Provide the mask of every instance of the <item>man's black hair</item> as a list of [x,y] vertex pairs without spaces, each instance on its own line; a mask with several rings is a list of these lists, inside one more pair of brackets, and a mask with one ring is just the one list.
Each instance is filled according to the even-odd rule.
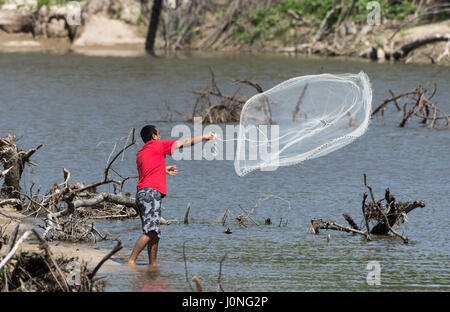
[[142,139],[144,143],[146,143],[151,140],[153,140],[153,134],[157,135],[157,130],[155,126],[153,125],[145,125],[141,130],[140,134]]

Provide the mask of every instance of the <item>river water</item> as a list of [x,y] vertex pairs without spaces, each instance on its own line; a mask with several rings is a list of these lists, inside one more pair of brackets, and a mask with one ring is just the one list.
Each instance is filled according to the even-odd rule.
[[[187,203],[191,202],[190,225],[174,224],[163,227],[159,251],[159,270],[150,270],[145,266],[146,254],[142,253],[137,270],[118,266],[109,273],[107,291],[130,291],[165,289],[172,291],[190,290],[186,281],[182,247],[185,240],[188,275],[198,275],[205,290],[216,291],[220,260],[226,254],[222,269],[221,286],[227,291],[309,291],[450,290],[449,246],[450,134],[448,129],[429,129],[412,122],[404,129],[396,128],[400,118],[392,107],[386,114],[386,126],[375,118],[365,135],[346,147],[323,157],[271,172],[255,172],[241,178],[235,174],[232,161],[183,160],[179,161],[167,160],[168,164],[177,164],[179,176],[168,178],[168,195],[163,201],[163,216],[167,219],[183,219]],[[399,95],[419,85],[430,87],[436,82],[438,90],[434,100],[443,110],[450,111],[450,68],[422,65],[380,64],[357,61],[304,59],[286,56],[248,55],[176,55],[158,58],[144,57],[131,58],[91,57],[78,55],[16,54],[0,54],[0,137],[12,132],[20,138],[19,145],[24,149],[45,143],[32,159],[40,165],[24,172],[23,186],[29,188],[32,182],[46,190],[54,183],[63,181],[62,167],[72,171],[71,181],[93,182],[100,179],[114,141],[127,135],[131,127],[139,128],[148,123],[157,124],[164,138],[170,138],[172,127],[184,123],[182,119],[164,122],[165,103],[182,112],[190,113],[196,97],[189,92],[203,88],[209,78],[208,65],[214,69],[219,86],[226,92],[234,92],[229,79],[245,79],[257,82],[267,89],[289,78],[306,74],[357,72],[364,70],[370,77],[374,92],[373,107],[389,96],[389,88]],[[411,239],[407,245],[394,238],[377,238],[366,243],[362,237],[334,231],[328,243],[326,230],[315,236],[308,233],[308,223],[315,217],[326,218],[345,224],[342,213],[348,213],[362,226],[361,202],[363,192],[363,172],[379,198],[383,197],[386,186],[398,200],[426,200],[427,206],[410,213],[400,231]],[[115,261],[124,262],[140,233],[140,219],[96,222],[97,227],[122,240],[124,247]],[[115,165],[115,171],[124,176],[136,175],[135,154],[142,143],[138,138],[138,146],[129,150]],[[241,227],[232,219],[243,213],[239,205],[248,211],[263,196],[275,196],[258,204],[252,216],[259,226],[249,222],[248,228]],[[369,286],[366,279],[370,270],[367,266],[372,260],[380,263],[381,285]],[[216,220],[228,207],[231,212],[230,223],[233,233],[228,235]],[[131,179],[124,188],[134,195],[136,180]],[[112,248],[113,242],[98,243],[100,248]],[[265,218],[271,218],[273,225],[263,225]]]

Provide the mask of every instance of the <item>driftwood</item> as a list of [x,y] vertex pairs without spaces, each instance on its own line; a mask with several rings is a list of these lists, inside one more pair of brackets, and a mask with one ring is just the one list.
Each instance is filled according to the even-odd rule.
[[[408,243],[408,238],[396,232],[392,227],[389,222],[386,214],[381,205],[379,201],[375,200],[372,189],[366,182],[366,174],[364,174],[364,185],[368,188],[372,201],[372,207],[366,205],[364,212],[367,218],[367,219],[372,218],[372,219],[376,218],[379,224],[384,224],[385,227],[396,236],[400,237],[404,242],[404,243]],[[399,222],[403,222],[403,218],[401,221],[400,220],[403,216],[400,211],[394,215],[395,220],[399,220]],[[388,205],[392,199],[388,196],[386,200]],[[389,194],[389,189],[386,189],[386,194],[390,195]],[[373,207],[375,207],[375,211],[373,211]],[[370,231],[374,235],[373,231]],[[367,232],[369,230],[367,227]],[[395,199],[392,200],[395,201]]]
[[358,230],[354,229],[354,228],[338,224],[332,221],[315,218],[311,220],[311,224],[310,231],[313,234],[318,234],[320,233],[320,229],[329,229],[348,232],[350,233],[354,233],[358,234],[365,235],[365,232]]
[[3,206],[10,205],[17,206],[22,204],[22,201],[20,199],[16,199],[12,198],[10,199],[0,200],[0,207]]
[[[210,79],[204,89],[191,92],[197,97],[193,106],[192,114],[187,114],[179,112],[170,108],[166,102],[166,120],[172,120],[174,115],[180,116],[192,122],[199,117],[202,123],[213,124],[239,122],[240,118],[240,114],[243,106],[248,99],[248,97],[240,92],[240,87],[232,95],[223,93],[217,84],[213,70],[210,67]],[[261,108],[269,122],[273,123],[271,116],[271,110],[269,102],[267,98],[263,98]],[[253,87],[259,93],[265,92],[258,83],[246,80],[234,80],[232,84],[243,84]]]
[[[343,214],[344,218],[348,222],[350,226],[344,226],[333,221],[316,218],[311,220],[308,231],[312,234],[319,234],[321,229],[342,231],[350,233],[363,235],[368,241],[371,240],[370,235],[387,235],[390,233],[402,239],[405,244],[409,242],[409,238],[394,230],[406,221],[406,215],[416,208],[423,208],[427,204],[423,200],[411,202],[396,202],[395,197],[391,195],[389,188],[385,190],[385,195],[383,199],[375,200],[372,189],[366,182],[366,176],[364,173],[364,184],[369,191],[372,202],[366,204],[367,193],[363,193],[362,210],[365,225],[365,229],[360,229],[354,220],[348,214]],[[370,222],[375,222],[374,226],[370,229]]]
[[[438,87],[435,85],[433,90],[429,96],[427,93],[429,91],[421,86],[397,96],[390,89],[389,91],[392,97],[385,100],[372,111],[372,116],[381,115],[382,122],[384,123],[384,114],[388,104],[392,103],[395,104],[397,111],[403,111],[402,118],[398,126],[403,128],[412,117],[416,117],[420,122],[430,128],[435,128],[443,124],[448,128],[450,125],[450,114],[448,114],[439,109],[431,100],[436,93]],[[403,104],[399,101],[404,100]]]
[[344,219],[350,224],[351,228],[355,230],[359,230],[359,227],[358,226],[352,218],[348,215],[347,214],[343,214]]
[[222,258],[220,262],[219,268],[218,281],[217,279],[218,286],[217,291],[224,292],[223,288],[221,284],[222,270],[223,263],[226,259],[227,255],[226,253]]
[[[288,209],[292,209],[289,201],[283,198],[272,194],[270,194],[265,196],[261,196],[253,207],[248,211],[240,205],[238,205],[240,209],[244,214],[239,214],[233,219],[236,220],[238,225],[245,228],[249,225],[249,219],[253,225],[259,226],[260,224],[251,216],[254,212],[257,207],[263,202],[270,199],[275,199],[283,201],[287,203]],[[232,214],[230,208],[227,208],[224,213],[217,218],[215,222],[217,223],[221,223],[223,227],[227,227],[224,233],[229,234],[233,233],[229,226],[228,217]],[[270,218],[264,218],[264,225],[272,225]],[[286,220],[282,226],[287,226],[289,220]],[[279,227],[282,223],[282,218],[280,218],[280,222]]]
[[192,119],[193,121],[195,117],[201,117],[202,123],[218,123],[235,122],[239,121],[240,116],[240,112],[247,99],[248,98],[239,93],[239,89],[232,95],[223,94],[216,83],[214,71],[210,67],[210,73],[211,79],[206,88],[200,91],[193,91],[193,94],[197,95],[198,97],[193,108]]
[[[87,263],[81,262],[78,273],[80,279],[75,283],[68,283],[72,273],[69,264],[71,263],[78,262],[79,258],[68,258],[60,257],[56,259],[45,240],[34,230],[27,231],[16,241],[17,232],[12,238],[11,236],[6,255],[0,256],[0,291],[23,291],[27,292],[31,291],[74,292],[81,292],[104,291],[105,282],[94,277],[102,265],[102,264],[122,248],[120,241],[114,249],[99,262],[93,271],[87,270]],[[33,234],[40,243],[39,247],[43,253],[29,252],[17,252],[25,240]]]
[[240,225],[245,226],[246,226],[247,222],[248,218],[249,219],[256,225],[259,226],[259,224],[250,216],[254,209],[253,209],[249,212],[248,212],[240,205],[239,204],[240,209],[247,215],[243,216],[245,215],[238,215],[237,218],[236,218]]
[[0,171],[0,179],[4,178],[8,172],[13,168],[11,167],[7,169],[2,171],[1,169]]

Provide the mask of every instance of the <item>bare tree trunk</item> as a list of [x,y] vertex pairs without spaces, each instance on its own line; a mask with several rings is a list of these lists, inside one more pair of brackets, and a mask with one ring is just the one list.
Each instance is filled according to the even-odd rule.
[[5,176],[5,180],[3,185],[1,189],[1,197],[6,198],[19,198],[19,194],[18,191],[20,191],[20,180],[23,170],[23,166],[20,158],[18,149],[16,145],[16,137],[13,135],[8,135],[7,137],[0,139],[0,156],[5,170],[11,168]]
[[162,0],[154,0],[151,12],[151,16],[150,18],[148,32],[147,32],[145,48],[148,54],[152,54],[153,55],[155,54],[154,49],[154,44],[155,40],[161,12],[162,8]]
[[43,146],[42,144],[37,147],[26,152],[18,149],[16,142],[16,136],[11,134],[6,137],[0,139],[0,162],[3,163],[4,169],[8,172],[4,174],[4,183],[1,189],[1,197],[6,198],[20,198],[20,180],[26,162],[29,162],[29,158],[41,147]]
[[402,214],[406,215],[408,213],[416,208],[421,208],[425,207],[425,201],[421,200],[422,201],[406,202],[401,202],[395,205],[395,199],[391,205],[390,204],[390,209],[387,213],[389,224],[387,224],[384,222],[378,222],[372,229],[370,233],[376,235],[387,235],[389,232],[389,227],[394,227],[395,223],[399,222],[399,218],[402,218]]

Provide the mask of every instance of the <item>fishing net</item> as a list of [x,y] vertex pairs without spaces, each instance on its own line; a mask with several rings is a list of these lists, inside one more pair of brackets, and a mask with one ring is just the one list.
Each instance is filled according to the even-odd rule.
[[297,77],[288,80],[263,93],[255,95],[246,102],[241,112],[235,161],[235,170],[240,177],[254,170],[270,171],[282,166],[297,164],[306,160],[323,156],[345,146],[364,134],[367,129],[371,114],[372,93],[369,78],[363,71],[358,74],[343,74],[339,75],[325,74]]

